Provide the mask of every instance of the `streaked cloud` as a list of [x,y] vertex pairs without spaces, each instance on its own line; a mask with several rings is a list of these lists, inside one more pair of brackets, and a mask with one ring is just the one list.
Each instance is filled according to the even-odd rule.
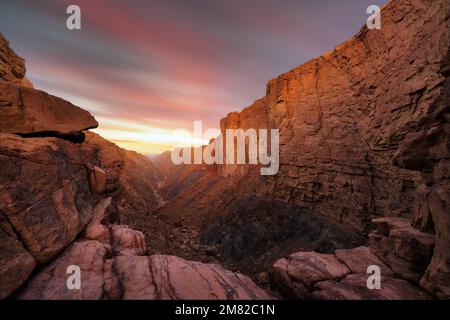
[[[191,129],[194,120],[202,120],[205,127],[217,127],[219,120],[229,112],[242,109],[265,93],[265,84],[269,79],[329,50],[357,32],[367,17],[365,10],[369,4],[383,4],[383,0],[302,1],[298,0],[170,0],[166,1],[70,0],[12,0],[0,2],[0,29],[10,41],[13,48],[27,60],[28,76],[36,87],[62,97],[92,112],[100,122],[98,133],[124,147],[144,153],[154,153],[169,149],[175,145],[170,133],[179,127]],[[82,11],[82,31],[70,31],[65,28],[65,9],[70,4],[78,4]]]

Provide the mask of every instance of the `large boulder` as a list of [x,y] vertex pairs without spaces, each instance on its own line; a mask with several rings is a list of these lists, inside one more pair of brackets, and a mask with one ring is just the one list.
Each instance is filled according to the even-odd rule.
[[[441,66],[442,73],[447,75],[442,91],[445,95],[436,108],[435,112],[431,113],[424,123],[421,131],[408,135],[405,143],[398,151],[394,159],[397,165],[410,169],[421,171],[422,182],[418,189],[420,193],[420,204],[415,207],[413,221],[414,226],[424,231],[434,231],[435,235],[434,248],[431,260],[427,266],[424,274],[420,273],[420,284],[439,298],[450,299],[450,159],[450,77],[450,54],[448,54],[447,59]],[[425,253],[430,256],[429,246],[423,246],[423,239],[415,246],[421,248],[422,254],[427,247]]]
[[[278,174],[248,183],[257,185],[251,191],[261,196],[294,204],[321,214],[332,220],[349,226],[363,233],[370,233],[370,219],[376,216],[399,216],[411,218],[418,203],[413,200],[417,197],[416,187],[421,181],[420,173],[396,166],[393,162],[394,155],[407,141],[406,136],[422,130],[424,121],[436,110],[448,106],[448,92],[447,87],[449,72],[450,20],[447,0],[402,0],[388,2],[381,10],[382,28],[371,30],[364,26],[359,33],[330,51],[270,80],[267,85],[266,95],[241,111],[230,113],[219,122],[223,132],[227,129],[278,129],[280,136],[280,165]],[[251,179],[249,171],[241,166],[223,165],[218,168],[219,174],[225,177],[245,175],[245,182]],[[428,153],[422,148],[433,143],[434,133],[427,141],[413,144],[410,149],[411,161],[423,161],[423,156],[416,160],[413,154]],[[444,148],[435,148],[431,151],[437,158]],[[222,200],[223,194],[217,193],[213,202]],[[240,185],[236,187],[240,195],[243,191]],[[185,210],[192,205],[188,203]]]
[[199,299],[238,300],[271,299],[270,295],[256,285],[251,279],[244,275],[226,270],[222,266],[215,264],[204,264],[199,262],[187,261],[178,257],[163,255],[154,255],[150,257],[154,279],[157,289],[158,294],[157,299]]
[[73,143],[57,138],[31,138],[25,139],[15,135],[0,133],[0,174],[1,178],[0,189],[0,210],[15,231],[26,250],[40,263],[45,263],[71,243],[92,217],[93,207],[96,201],[90,189],[84,164],[73,160],[82,157],[78,148],[74,148]]
[[48,94],[42,91],[30,88],[21,87],[4,81],[0,81],[0,132],[18,134],[26,136],[48,136],[50,135],[68,137],[69,138],[73,136],[78,139],[82,131],[97,127],[98,123],[90,113],[76,106],[65,100]]
[[369,247],[361,246],[363,247],[359,247],[351,249],[340,249],[336,250],[335,254],[337,259],[342,262],[350,269],[352,273],[358,274],[366,273],[369,266],[374,265],[380,267],[381,275],[388,276],[393,276],[392,270],[379,259]]

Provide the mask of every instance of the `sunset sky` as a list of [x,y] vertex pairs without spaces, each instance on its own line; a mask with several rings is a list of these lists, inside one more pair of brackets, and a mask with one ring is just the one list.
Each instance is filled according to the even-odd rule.
[[[0,5],[0,30],[10,41],[12,48],[26,60],[27,74],[35,87],[64,98],[92,113],[101,124],[96,132],[126,148],[149,154],[171,149],[177,143],[171,133],[180,127],[193,130],[193,120],[202,120],[205,128],[218,127],[219,120],[229,112],[240,110],[264,95],[266,81],[326,51],[355,34],[367,20],[366,8],[372,4],[382,5],[385,0],[331,0],[327,1],[275,0],[179,0],[158,1],[48,0],[1,0]],[[82,15],[82,30],[69,31],[66,27],[66,7],[71,4],[80,5]]]

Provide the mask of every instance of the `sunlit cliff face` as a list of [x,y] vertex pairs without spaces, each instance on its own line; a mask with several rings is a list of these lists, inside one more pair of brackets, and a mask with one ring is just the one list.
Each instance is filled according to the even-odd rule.
[[[193,121],[201,119],[206,127],[217,127],[219,119],[231,111],[240,110],[264,94],[267,80],[333,48],[337,44],[356,33],[367,18],[366,9],[369,4],[382,4],[385,0],[341,0],[338,6],[335,1],[253,0],[246,1],[234,0],[187,1],[181,0],[157,1],[80,0],[75,2],[81,9],[81,30],[67,30],[66,25],[66,8],[74,1],[64,0],[19,0],[0,2],[0,13],[8,12],[0,18],[0,28],[18,54],[26,59],[28,76],[35,87],[66,99],[90,111],[100,123],[97,133],[123,147],[147,154],[171,149],[179,142],[172,132],[179,128],[192,128]],[[177,137],[189,142],[189,136],[184,135]]]

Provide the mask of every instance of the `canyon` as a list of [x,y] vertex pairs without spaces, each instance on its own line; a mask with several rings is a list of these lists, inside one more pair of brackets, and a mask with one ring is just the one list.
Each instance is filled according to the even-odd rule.
[[[382,28],[370,30],[365,26],[354,36],[331,51],[269,81],[265,96],[239,112],[232,112],[220,121],[221,132],[231,129],[278,129],[280,135],[279,170],[276,175],[260,175],[260,165],[240,164],[172,164],[169,151],[151,159],[135,152],[124,150],[89,130],[99,125],[91,114],[69,102],[36,89],[26,77],[25,61],[15,54],[4,37],[0,38],[0,299],[27,299],[450,299],[450,0],[400,0],[388,2],[381,10]],[[66,267],[78,264],[83,274],[81,290],[68,290]],[[367,289],[367,266],[376,265],[381,269],[381,290]]]

